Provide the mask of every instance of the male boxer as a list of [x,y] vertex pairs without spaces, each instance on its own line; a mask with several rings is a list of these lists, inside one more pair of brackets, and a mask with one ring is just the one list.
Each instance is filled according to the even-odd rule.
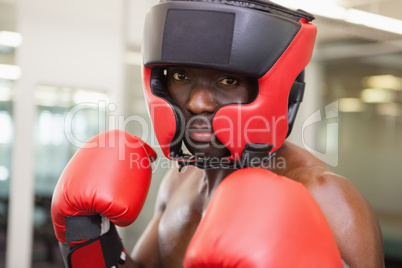
[[[311,57],[316,32],[312,15],[300,10],[290,10],[265,0],[197,0],[193,1],[165,0],[148,11],[144,33],[144,67],[143,72],[144,90],[156,135],[166,157],[178,162],[178,167],[170,170],[160,185],[154,216],[130,255],[124,260],[114,257],[114,264],[120,267],[232,267],[339,267],[344,265],[350,267],[383,267],[383,246],[381,232],[369,204],[354,186],[346,179],[333,173],[326,165],[303,149],[285,141],[290,132],[304,90],[303,71]],[[64,241],[64,254],[77,259],[77,268],[85,259],[87,243],[83,237],[75,237],[76,244]],[[92,211],[120,226],[132,221],[135,217],[100,211]],[[66,231],[64,219],[69,217],[70,207],[60,212],[52,207],[54,218],[60,216],[62,225],[55,228],[62,240]],[[104,247],[88,259],[107,259],[105,252],[115,251],[116,246]],[[101,240],[104,235],[112,232],[109,227],[106,232],[98,232],[94,240]],[[72,233],[79,232],[79,226],[73,225]],[[182,141],[187,149],[185,153],[182,149]],[[144,158],[154,158],[149,152]],[[91,202],[97,202],[96,198],[91,198]],[[79,212],[74,215],[89,214]]]

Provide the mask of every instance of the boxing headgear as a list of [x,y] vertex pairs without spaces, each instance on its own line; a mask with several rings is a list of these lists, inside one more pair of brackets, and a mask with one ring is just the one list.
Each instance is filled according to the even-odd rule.
[[180,65],[213,69],[250,76],[258,80],[258,95],[250,104],[227,104],[216,111],[212,120],[212,127],[216,136],[228,149],[231,155],[224,159],[231,163],[238,163],[245,159],[266,158],[280,147],[290,132],[304,91],[303,71],[311,58],[316,35],[316,26],[310,23],[315,17],[301,10],[294,11],[265,0],[163,0],[148,11],[145,22],[143,45],[143,79],[145,96],[156,136],[166,157],[187,164],[193,164],[205,168],[212,167],[206,160],[184,155],[181,148],[185,125],[181,110],[169,95],[166,88],[164,71],[167,66]]

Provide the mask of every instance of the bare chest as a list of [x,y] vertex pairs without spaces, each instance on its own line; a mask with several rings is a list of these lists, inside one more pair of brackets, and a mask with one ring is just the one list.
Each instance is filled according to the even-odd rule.
[[186,249],[202,217],[209,199],[206,196],[206,186],[201,179],[186,179],[176,190],[169,199],[164,212],[160,220],[158,230],[160,256],[164,267],[182,267],[182,265]]

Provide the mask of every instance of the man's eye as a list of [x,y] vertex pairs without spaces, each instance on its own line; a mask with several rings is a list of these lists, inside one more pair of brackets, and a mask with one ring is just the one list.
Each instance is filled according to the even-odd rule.
[[220,79],[219,83],[225,85],[229,86],[230,85],[236,85],[238,84],[238,80],[237,80],[233,78],[225,78],[221,80]]
[[188,79],[187,75],[186,75],[182,73],[174,73],[173,76],[174,79],[178,81],[180,81]]

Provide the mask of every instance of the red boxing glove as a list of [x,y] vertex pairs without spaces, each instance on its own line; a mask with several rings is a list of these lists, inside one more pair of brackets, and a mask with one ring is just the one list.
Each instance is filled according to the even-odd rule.
[[109,267],[116,266],[120,259],[123,247],[113,224],[120,226],[126,226],[132,223],[141,211],[149,189],[152,172],[151,163],[157,156],[154,150],[139,138],[120,130],[114,130],[101,133],[90,140],[75,154],[66,167],[61,176],[54,191],[51,208],[52,219],[56,237],[60,242],[60,246],[66,266],[71,267]]
[[184,261],[184,267],[243,267],[247,268],[256,267],[295,267],[302,268],[321,267],[330,268],[343,266],[338,248],[330,228],[323,214],[308,190],[301,184],[263,169],[249,168],[236,171],[227,177],[218,187],[187,249]]

